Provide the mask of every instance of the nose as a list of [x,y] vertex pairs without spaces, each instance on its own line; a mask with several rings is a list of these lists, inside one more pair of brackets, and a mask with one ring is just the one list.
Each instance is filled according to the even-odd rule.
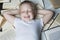
[[27,16],[28,14],[28,9],[26,12]]

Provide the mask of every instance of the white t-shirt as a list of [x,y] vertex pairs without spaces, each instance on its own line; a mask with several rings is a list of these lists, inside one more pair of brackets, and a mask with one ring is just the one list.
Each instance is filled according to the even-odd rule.
[[41,31],[43,24],[43,23],[42,19],[38,20],[34,20],[27,22],[24,21],[18,18],[15,18],[14,23],[14,24],[16,31],[16,35],[15,39],[18,40],[38,40],[38,32],[37,32],[39,28],[39,31]]

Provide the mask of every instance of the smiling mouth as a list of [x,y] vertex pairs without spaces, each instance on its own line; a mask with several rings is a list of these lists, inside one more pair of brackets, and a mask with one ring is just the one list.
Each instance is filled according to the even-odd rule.
[[23,18],[30,18],[30,16],[26,16]]

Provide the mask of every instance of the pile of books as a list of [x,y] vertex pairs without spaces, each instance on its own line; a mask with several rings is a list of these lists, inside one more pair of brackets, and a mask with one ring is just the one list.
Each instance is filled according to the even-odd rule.
[[50,0],[53,5],[54,8],[60,8],[60,0]]

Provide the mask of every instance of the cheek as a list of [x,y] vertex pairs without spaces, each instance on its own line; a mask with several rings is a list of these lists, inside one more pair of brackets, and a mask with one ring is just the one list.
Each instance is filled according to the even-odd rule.
[[24,17],[24,14],[20,14],[21,17]]
[[30,13],[30,18],[33,18],[34,17],[32,13]]

